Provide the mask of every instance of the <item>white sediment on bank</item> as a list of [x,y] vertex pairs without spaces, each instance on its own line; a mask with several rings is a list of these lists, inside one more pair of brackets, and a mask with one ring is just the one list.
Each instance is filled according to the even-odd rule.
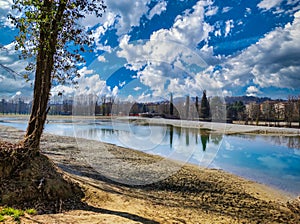
[[226,134],[250,133],[268,134],[285,135],[300,135],[300,129],[291,128],[271,127],[262,126],[246,125],[232,124],[224,123],[210,122],[206,122],[187,120],[174,120],[168,119],[152,118],[130,117],[119,117],[115,119],[121,121],[125,121],[130,120],[139,123],[144,123],[164,125],[171,125],[180,127],[191,128],[208,129],[215,132]]

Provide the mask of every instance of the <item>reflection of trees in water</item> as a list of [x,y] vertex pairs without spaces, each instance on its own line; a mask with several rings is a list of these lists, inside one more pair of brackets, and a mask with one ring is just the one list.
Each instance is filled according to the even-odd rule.
[[186,130],[186,145],[189,146],[189,132],[190,131]]
[[300,136],[268,136],[270,141],[271,142],[277,144],[275,145],[286,146],[289,148],[300,149]]
[[200,134],[202,146],[203,151],[207,150],[206,149],[207,144],[209,141],[209,134],[205,133],[204,131],[200,129]]
[[173,126],[169,126],[170,133],[169,131],[170,135],[169,134],[170,137],[170,148],[174,147],[173,146],[173,135],[174,127]]
[[300,136],[277,136],[259,135],[255,135],[239,134],[241,135],[236,135],[240,138],[246,139],[255,140],[258,138],[260,138],[269,143],[290,148],[296,149],[300,149]]
[[210,134],[210,136],[211,142],[215,144],[215,145],[219,145],[221,143],[223,136],[222,134]]
[[219,145],[222,139],[222,134],[212,134],[208,131],[204,129],[188,128],[175,127],[171,125],[169,126],[168,126],[170,146],[172,149],[174,140],[174,135],[177,135],[180,140],[182,136],[182,134],[185,134],[185,144],[186,146],[190,146],[191,141],[194,137],[195,141],[195,145],[199,145],[201,141],[202,149],[204,152],[207,148],[207,145],[210,141],[210,139],[212,143],[216,145]]
[[100,128],[90,128],[88,129],[80,130],[76,130],[78,138],[79,137],[86,137],[90,139],[98,139],[99,136],[110,136],[114,134],[115,132],[115,130],[114,129],[104,128],[98,129]]

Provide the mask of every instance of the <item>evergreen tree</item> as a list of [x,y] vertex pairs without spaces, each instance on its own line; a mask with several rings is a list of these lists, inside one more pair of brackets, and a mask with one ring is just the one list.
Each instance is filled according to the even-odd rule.
[[173,99],[173,95],[171,92],[170,97],[170,115],[174,115],[174,110]]
[[199,101],[198,96],[196,96],[195,103],[195,105],[198,118],[199,116]]
[[205,91],[204,89],[203,94],[201,101],[200,114],[200,118],[206,120],[210,118],[210,107],[209,103],[207,99],[206,93],[206,89]]

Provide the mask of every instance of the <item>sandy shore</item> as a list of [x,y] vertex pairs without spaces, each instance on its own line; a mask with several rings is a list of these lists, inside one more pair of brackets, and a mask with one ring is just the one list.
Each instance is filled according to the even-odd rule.
[[[232,175],[220,170],[200,168],[192,165],[186,165],[137,151],[89,140],[45,134],[42,141],[42,152],[48,156],[68,175],[85,189],[85,202],[90,205],[90,209],[72,210],[57,214],[29,216],[22,218],[22,223],[140,223],[300,223],[299,199],[294,199],[283,193],[260,184]],[[0,140],[15,142],[21,140],[24,133],[13,128],[0,126]]]

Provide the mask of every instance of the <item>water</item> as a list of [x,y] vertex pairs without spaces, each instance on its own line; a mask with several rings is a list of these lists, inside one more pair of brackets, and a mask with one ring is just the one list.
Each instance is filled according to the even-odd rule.
[[[294,195],[300,195],[300,137],[271,136],[251,135],[231,135],[215,134],[202,130],[187,128],[182,128],[165,125],[140,125],[132,123],[111,122],[99,121],[96,124],[93,120],[74,123],[64,120],[58,120],[45,125],[45,132],[60,135],[96,140],[142,151],[147,153],[154,154],[206,167],[221,169],[240,176],[286,191]],[[19,129],[25,130],[27,123],[21,120],[8,120],[2,119],[0,124],[15,127]]]

